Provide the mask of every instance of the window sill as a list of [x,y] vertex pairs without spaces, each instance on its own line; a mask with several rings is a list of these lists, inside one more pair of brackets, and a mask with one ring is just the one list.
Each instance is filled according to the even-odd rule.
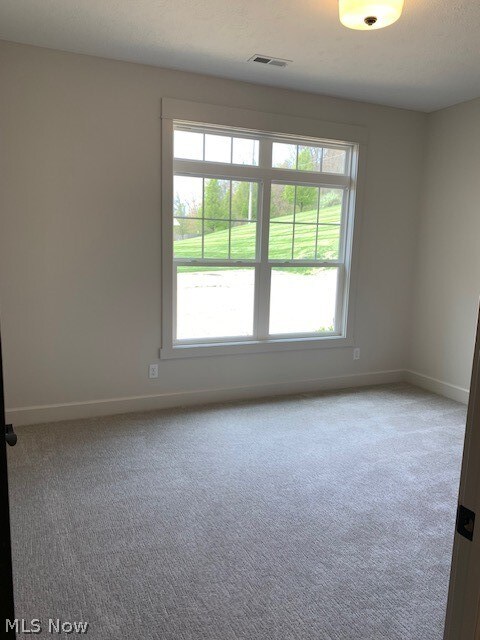
[[165,347],[160,350],[160,359],[169,359],[231,355],[241,355],[251,353],[262,353],[284,351],[295,351],[307,349],[320,349],[353,347],[354,343],[352,338],[340,335],[333,336],[313,337],[271,339],[259,341],[247,340],[243,342],[229,342],[198,344],[180,344],[170,347]]

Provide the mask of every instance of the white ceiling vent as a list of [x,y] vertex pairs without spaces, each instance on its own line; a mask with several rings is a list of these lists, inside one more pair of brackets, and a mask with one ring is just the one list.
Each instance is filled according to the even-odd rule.
[[247,60],[250,62],[254,62],[260,64],[274,66],[283,68],[293,61],[284,59],[277,58],[273,58],[273,57],[260,54],[256,54]]

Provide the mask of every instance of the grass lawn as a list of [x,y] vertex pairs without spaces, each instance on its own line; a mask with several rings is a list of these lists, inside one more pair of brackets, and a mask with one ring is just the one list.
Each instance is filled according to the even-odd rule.
[[[293,225],[293,215],[271,218],[270,231],[269,256],[272,259],[283,259],[288,260],[292,258],[292,238],[294,234],[294,242],[293,259],[315,259],[315,246],[317,242],[317,258],[325,260],[338,258],[338,250],[340,227],[340,205],[331,207],[320,210],[319,222],[326,225],[318,227],[318,239],[316,239],[317,229],[315,225],[317,214],[316,210],[297,213],[295,217],[296,223],[304,223]],[[231,259],[253,259],[255,255],[256,233],[256,223],[248,223],[231,227],[230,254]],[[204,258],[228,259],[229,246],[229,229],[208,233],[204,238]],[[174,253],[176,258],[202,258],[202,237],[191,238],[174,241]],[[312,226],[303,226],[306,222]]]

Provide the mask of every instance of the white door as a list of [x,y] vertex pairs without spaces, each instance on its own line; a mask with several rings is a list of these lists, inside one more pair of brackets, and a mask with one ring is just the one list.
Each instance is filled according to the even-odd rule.
[[[469,401],[459,495],[460,515],[455,535],[450,583],[444,640],[480,640],[479,606],[480,598],[480,314],[479,317],[474,355],[472,376]],[[477,514],[477,521],[474,526],[474,514]]]

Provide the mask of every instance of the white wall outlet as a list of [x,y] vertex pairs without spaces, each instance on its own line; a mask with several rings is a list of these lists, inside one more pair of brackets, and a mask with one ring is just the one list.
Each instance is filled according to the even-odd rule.
[[154,379],[158,378],[159,372],[158,368],[158,364],[150,364],[149,367],[149,379]]
[[353,351],[353,360],[359,360],[360,358],[360,348],[354,348]]

